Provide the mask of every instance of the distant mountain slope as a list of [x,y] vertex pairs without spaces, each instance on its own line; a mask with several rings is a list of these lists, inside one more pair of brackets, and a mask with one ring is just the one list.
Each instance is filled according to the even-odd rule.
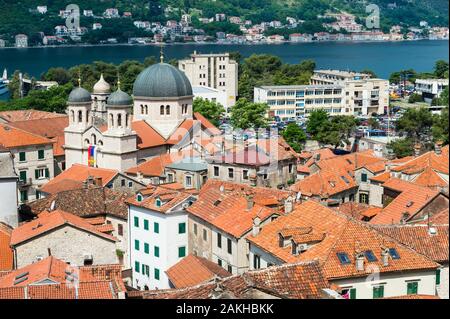
[[60,18],[49,15],[38,15],[30,13],[28,9],[34,9],[39,5],[47,5],[50,13],[56,14],[68,4],[77,3],[81,9],[92,9],[96,15],[100,15],[106,8],[115,7],[122,11],[131,11],[134,18],[143,19],[153,21],[163,21],[169,18],[176,18],[181,15],[181,11],[175,11],[164,17],[164,9],[168,7],[177,8],[187,12],[196,9],[202,10],[202,16],[211,17],[218,13],[237,16],[257,22],[277,20],[284,21],[287,16],[309,21],[317,19],[317,15],[330,11],[343,10],[353,13],[362,19],[368,15],[365,11],[366,5],[374,3],[380,7],[381,23],[384,30],[395,24],[403,24],[407,26],[417,26],[421,20],[426,20],[431,25],[447,26],[449,22],[448,16],[449,10],[449,0],[309,0],[99,0],[95,1],[89,0],[19,0],[14,2],[10,0],[0,0],[0,35],[5,34],[11,35],[21,32],[29,34],[41,31],[48,33],[58,23],[63,22]]

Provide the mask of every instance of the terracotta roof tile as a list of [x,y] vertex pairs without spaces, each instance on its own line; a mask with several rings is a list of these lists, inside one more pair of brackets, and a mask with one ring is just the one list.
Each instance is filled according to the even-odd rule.
[[93,226],[80,217],[60,210],[56,210],[51,212],[43,212],[39,214],[38,218],[24,224],[13,230],[11,237],[11,245],[15,246],[23,242],[44,234],[54,229],[63,225],[67,225],[87,231],[93,234],[111,241],[116,241],[115,237],[101,233]]
[[431,227],[435,232],[431,233],[428,225],[384,225],[376,226],[377,230],[396,240],[423,255],[439,263],[448,263],[449,259],[449,224],[445,225],[432,225]]
[[429,167],[438,172],[449,175],[449,166],[448,149],[448,145],[442,148],[442,153],[439,155],[434,152],[435,151],[430,151],[408,161],[402,165],[397,166],[391,169],[392,171],[401,172],[405,174],[415,174],[423,172],[425,168]]
[[167,144],[164,137],[163,137],[146,122],[143,120],[138,121],[131,121],[132,128],[137,134],[137,149],[144,149],[163,145]]
[[353,188],[357,187],[352,176],[348,174],[345,170],[337,171],[339,170],[321,170],[298,181],[291,186],[290,189],[297,192],[301,192],[302,195],[309,196],[319,196],[322,198],[327,198],[331,196]]
[[191,132],[196,122],[192,119],[185,119],[174,131],[169,137],[166,142],[169,144],[177,145],[185,136]]
[[60,136],[64,136],[64,129],[69,126],[69,117],[64,115],[57,117],[53,118],[35,119],[33,120],[17,121],[9,124],[12,126],[18,128],[31,133],[37,135],[51,139]]
[[216,276],[223,277],[231,276],[231,274],[217,264],[202,257],[190,255],[188,255],[166,271],[168,278],[175,288],[183,288],[196,285],[212,279]]
[[13,252],[9,245],[12,231],[12,228],[0,222],[0,271],[5,271],[14,269],[13,268]]
[[196,112],[193,115],[194,119],[200,121],[203,127],[206,128],[208,132],[212,135],[220,135],[221,133],[221,131],[217,128],[208,120],[202,115],[200,113]]
[[360,203],[352,202],[344,202],[346,203],[341,203],[338,207],[334,207],[331,209],[333,209],[347,215],[351,217],[359,220],[363,220],[365,218],[371,218],[373,217],[380,212],[382,208]]
[[[372,271],[369,265],[375,265],[383,272],[403,271],[421,269],[436,269],[438,264],[408,248],[364,223],[360,222],[312,201],[308,201],[296,207],[294,211],[288,215],[279,217],[274,221],[264,226],[256,237],[252,236],[247,237],[250,243],[266,251],[281,261],[289,263],[304,261],[318,260],[322,266],[327,279],[333,279],[365,276]],[[297,255],[292,254],[292,249],[289,245],[280,247],[278,233],[286,227],[311,227],[318,233],[325,233],[324,239]],[[365,271],[358,271],[355,266],[355,255],[357,251],[363,251],[371,250],[378,260],[374,262],[365,261]],[[388,248],[395,248],[400,256],[399,260],[390,258],[387,266],[382,265],[381,252],[383,247]],[[349,264],[343,264],[339,261],[338,253],[346,253],[349,259]]]
[[49,119],[61,117],[66,117],[65,114],[54,113],[36,110],[30,109],[32,110],[22,110],[4,111],[0,112],[0,118],[4,119],[8,123],[21,121],[25,121],[41,119]]
[[23,130],[4,124],[0,124],[0,143],[6,148],[13,148],[26,146],[31,145],[40,145],[51,144],[54,143],[50,140],[41,136],[33,134]]

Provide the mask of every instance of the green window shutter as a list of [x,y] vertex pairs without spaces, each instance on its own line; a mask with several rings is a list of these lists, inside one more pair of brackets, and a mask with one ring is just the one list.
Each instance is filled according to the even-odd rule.
[[19,155],[19,161],[23,162],[24,161],[26,160],[26,153],[24,152],[20,152]]
[[144,243],[144,252],[147,254],[149,254],[149,244],[148,243]]
[[155,257],[159,257],[160,256],[159,252],[159,248],[160,247],[156,246],[154,248],[154,255]]
[[417,294],[418,288],[418,282],[411,282],[407,283],[407,293],[408,295],[412,295]]
[[39,177],[39,175],[38,170],[35,170],[35,179],[38,179]]
[[367,182],[367,174],[366,173],[362,173],[361,176],[361,181],[363,182]]
[[144,274],[145,276],[146,272],[146,265],[142,264],[142,274]]
[[160,278],[160,273],[159,269],[155,268],[154,271],[154,276],[156,280],[159,280]]
[[376,287],[373,287],[373,298],[375,299],[379,298],[383,298],[384,296],[384,286],[380,286]]
[[38,150],[38,159],[44,159],[44,150]]
[[149,230],[149,221],[145,219],[144,222],[144,230]]
[[140,245],[139,240],[135,240],[134,242],[135,250],[139,250],[140,246],[139,248]]
[[27,171],[20,171],[20,180],[26,182],[27,178]]
[[351,288],[350,291],[350,299],[356,299],[356,288]]
[[159,233],[159,223],[155,222],[154,225],[154,233]]
[[437,269],[436,272],[436,285],[440,285],[441,277],[441,269]]
[[135,216],[134,219],[134,225],[135,227],[139,227],[139,218]]
[[49,173],[49,169],[47,168],[45,168],[45,177],[48,178],[49,178],[50,174]]
[[183,247],[179,247],[178,250],[178,257],[181,258],[185,257],[186,253],[186,248],[184,245]]
[[138,274],[140,270],[140,263],[137,261],[135,261],[135,270]]
[[179,223],[178,226],[178,232],[179,234],[183,234],[186,233],[186,223]]
[[25,201],[28,200],[28,192],[25,190],[24,190],[20,192],[21,197],[21,201]]

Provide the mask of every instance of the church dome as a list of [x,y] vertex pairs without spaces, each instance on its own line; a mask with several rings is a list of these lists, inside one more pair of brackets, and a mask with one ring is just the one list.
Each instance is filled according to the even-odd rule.
[[134,97],[157,98],[170,98],[177,97],[192,96],[192,87],[189,80],[184,73],[171,65],[166,63],[160,63],[151,66],[143,70],[138,76],[134,84],[133,91]]
[[133,101],[130,95],[125,92],[124,92],[119,88],[118,90],[112,93],[109,97],[107,101],[107,107],[124,106],[128,106],[133,104]]
[[68,102],[71,103],[82,103],[91,102],[91,94],[85,89],[81,87],[77,87],[73,89],[69,95]]
[[98,82],[94,85],[93,89],[93,93],[96,94],[105,94],[110,93],[110,87],[109,83],[104,80],[103,74],[101,74],[101,76]]

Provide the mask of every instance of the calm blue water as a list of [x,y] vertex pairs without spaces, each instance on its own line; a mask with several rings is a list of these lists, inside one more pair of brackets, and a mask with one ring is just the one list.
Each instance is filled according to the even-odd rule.
[[[296,63],[305,59],[315,59],[318,68],[329,68],[357,70],[371,69],[380,77],[388,77],[390,73],[403,69],[412,68],[418,71],[431,71],[435,61],[439,59],[449,60],[449,54],[448,41],[424,41],[368,43],[338,43],[334,42],[272,45],[201,45],[197,44],[171,45],[165,47],[164,52],[166,59],[186,57],[195,50],[202,53],[206,53],[239,51],[245,57],[254,53],[258,54],[263,53],[278,55],[285,63]],[[83,63],[88,63],[99,60],[116,63],[129,59],[143,61],[146,56],[159,56],[160,47],[155,46],[100,46],[95,47],[67,47],[45,48],[11,49],[0,49],[0,72],[6,67],[10,73],[18,69],[33,76],[38,77],[49,68],[58,66],[67,67]]]

